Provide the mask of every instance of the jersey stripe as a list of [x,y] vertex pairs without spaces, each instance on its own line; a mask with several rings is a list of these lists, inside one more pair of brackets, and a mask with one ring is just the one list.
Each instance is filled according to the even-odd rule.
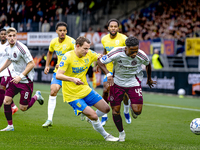
[[26,53],[22,46],[17,42],[16,41],[16,45],[17,47],[23,55],[26,54]]
[[140,52],[138,52],[137,55],[143,59],[147,61],[148,61],[148,59],[145,55]]
[[115,54],[123,51],[122,48],[119,48],[115,50],[110,52],[111,53],[107,54],[108,58]]

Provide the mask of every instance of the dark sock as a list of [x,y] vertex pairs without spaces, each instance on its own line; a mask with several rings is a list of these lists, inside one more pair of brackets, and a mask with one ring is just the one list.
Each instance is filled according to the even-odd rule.
[[34,95],[31,99],[31,100],[28,104],[27,110],[33,106],[33,105],[37,99],[36,95],[35,97]]
[[122,132],[124,129],[123,128],[121,115],[113,115],[113,120],[119,132]]
[[5,92],[3,89],[0,89],[0,109],[2,105],[4,100]]
[[8,125],[12,125],[13,124],[12,121],[12,113],[11,104],[9,105],[5,105],[4,103],[4,113],[8,123]]

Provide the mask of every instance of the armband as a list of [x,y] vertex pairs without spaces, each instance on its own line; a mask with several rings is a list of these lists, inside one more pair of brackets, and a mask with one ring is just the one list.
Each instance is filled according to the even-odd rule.
[[24,76],[25,77],[21,72],[20,76],[21,80]]
[[112,76],[112,75],[113,74],[110,73],[106,74],[107,77]]

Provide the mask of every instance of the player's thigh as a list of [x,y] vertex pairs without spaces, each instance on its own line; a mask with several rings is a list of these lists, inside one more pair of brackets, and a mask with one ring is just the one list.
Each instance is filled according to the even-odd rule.
[[93,106],[99,110],[104,113],[108,113],[110,110],[110,108],[106,101],[103,99],[102,99],[95,104]]
[[20,104],[26,106],[27,106],[30,101],[31,101],[33,89],[33,82],[29,82],[31,83],[19,83],[16,85],[20,90]]
[[128,105],[128,102],[129,98],[127,94],[128,93],[125,93],[123,99],[124,104],[127,105]]
[[121,103],[123,99],[123,97],[125,93],[125,88],[119,86],[115,84],[114,85],[110,87],[110,93],[109,100],[111,107],[121,105]]

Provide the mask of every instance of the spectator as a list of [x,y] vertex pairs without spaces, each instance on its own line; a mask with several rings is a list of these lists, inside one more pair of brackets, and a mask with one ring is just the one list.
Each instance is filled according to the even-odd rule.
[[54,54],[50,64],[52,66],[50,67],[55,67],[57,63],[57,56],[55,52]]
[[78,3],[77,7],[79,15],[81,15],[83,11],[84,6],[84,2],[81,0],[78,2]]
[[6,21],[4,28],[3,26],[3,28],[7,30],[9,27],[10,29],[10,27]]
[[156,49],[154,51],[154,55],[152,57],[152,64],[154,69],[159,70],[157,69],[162,69],[164,67],[162,62],[160,58],[159,51],[160,50]]
[[50,28],[50,25],[47,21],[47,19],[45,19],[43,24],[42,25],[42,32],[49,32]]
[[3,12],[0,18],[0,22],[7,22],[7,17]]

